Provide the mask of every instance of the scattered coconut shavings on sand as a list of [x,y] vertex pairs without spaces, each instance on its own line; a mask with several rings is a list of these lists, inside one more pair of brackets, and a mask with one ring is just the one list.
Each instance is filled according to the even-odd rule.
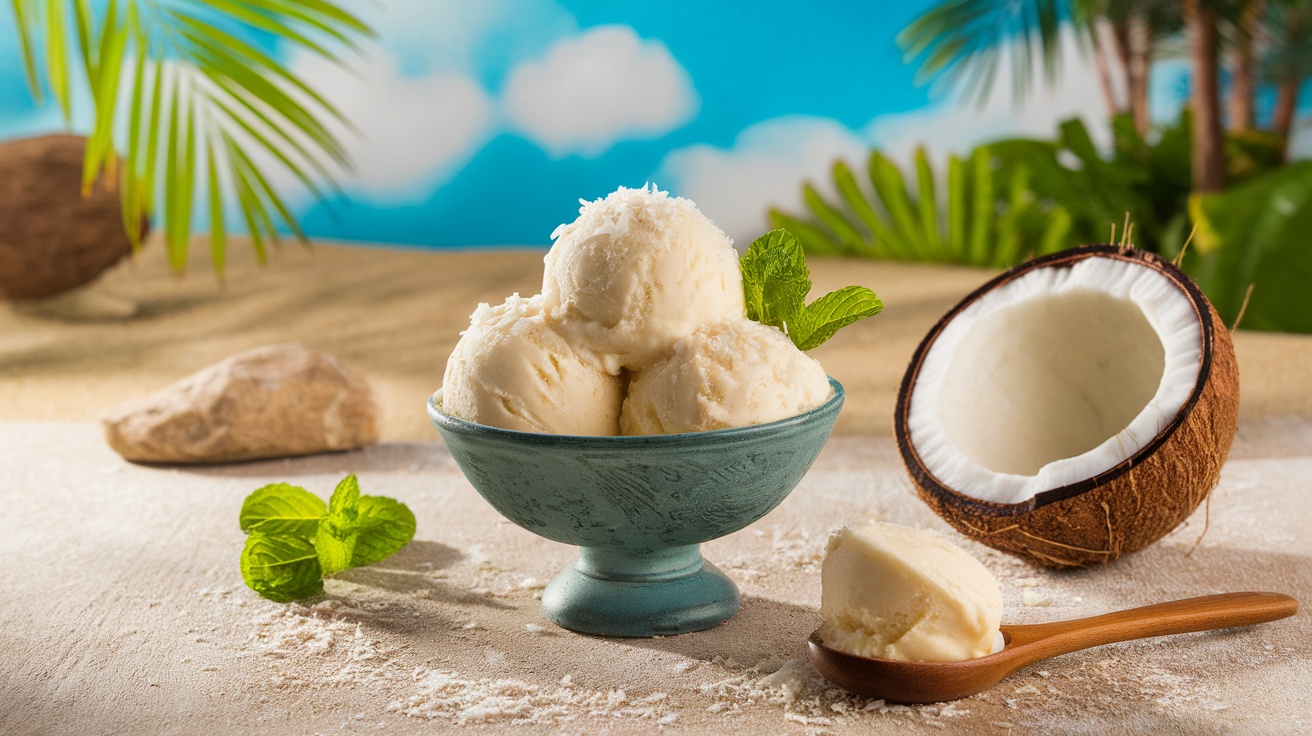
[[[912,706],[886,704],[883,700],[872,699],[853,694],[828,682],[806,660],[772,657],[726,679],[700,685],[697,690],[715,699],[708,711],[726,716],[741,715],[749,708],[761,706],[782,706],[784,720],[802,724],[809,733],[820,733],[829,727],[851,722],[874,713],[919,716],[925,719],[947,718],[969,714],[969,710],[959,704]],[[727,667],[729,662],[717,657],[712,663]]]
[[1050,599],[1042,593],[1027,589],[1022,592],[1022,602],[1024,606],[1031,607],[1045,607],[1051,604]]
[[1144,661],[1140,653],[1132,652],[1124,655],[1106,654],[1098,658],[1081,661],[1066,660],[1060,669],[1045,670],[1029,675],[1020,674],[998,685],[995,689],[1001,696],[1004,705],[1015,712],[1015,719],[1020,730],[1051,722],[1052,714],[1061,714],[1069,719],[1085,719],[1090,723],[1124,711],[1128,703],[1152,703],[1161,708],[1175,708],[1188,705],[1192,711],[1215,712],[1228,709],[1228,705],[1214,697],[1207,682],[1190,675],[1155,666]]
[[512,679],[467,679],[446,671],[420,668],[413,673],[414,693],[403,701],[393,701],[387,708],[411,717],[446,720],[458,725],[500,723],[547,725],[569,722],[585,716],[624,719],[638,719],[669,723],[678,717],[668,706],[669,694],[660,692],[634,698],[621,688],[605,692],[575,687],[568,678],[555,687],[544,687]]
[[773,530],[771,549],[771,561],[773,565],[807,570],[819,567],[823,559],[825,546],[827,541],[827,534],[812,534],[804,530],[782,530],[777,528]]

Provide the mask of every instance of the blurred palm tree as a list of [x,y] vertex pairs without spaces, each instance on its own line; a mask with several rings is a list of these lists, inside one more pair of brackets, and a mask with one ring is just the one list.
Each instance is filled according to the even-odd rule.
[[226,251],[224,204],[234,199],[261,262],[267,241],[278,242],[280,226],[304,241],[304,235],[268,176],[269,166],[283,167],[320,199],[339,191],[333,175],[349,166],[344,149],[330,125],[346,123],[340,111],[293,73],[281,55],[268,50],[275,44],[282,50],[300,50],[341,63],[341,54],[373,31],[334,0],[110,0],[93,4],[92,0],[10,0],[31,93],[39,103],[48,95],[56,101],[66,122],[72,121],[76,83],[86,80],[93,113],[83,167],[84,193],[102,178],[108,187],[119,187],[125,228],[135,248],[140,245],[145,220],[157,213],[173,268],[185,268],[190,229],[198,191],[207,190],[213,264],[221,279]]
[[1287,155],[1289,137],[1291,133],[1301,85],[1305,79],[1312,75],[1312,4],[1303,0],[1272,0],[1267,6],[1262,22],[1263,36],[1267,43],[1267,49],[1261,61],[1260,74],[1263,81],[1276,86],[1277,94],[1271,128],[1282,137],[1283,153]]
[[[1225,152],[1220,91],[1222,59],[1229,59],[1231,84],[1228,103],[1231,129],[1246,130],[1254,127],[1253,103],[1258,79],[1278,85],[1279,93],[1272,130],[1287,140],[1301,82],[1312,72],[1312,4],[1305,0],[946,0],[912,22],[898,37],[908,56],[920,58],[920,74],[970,89],[978,101],[989,94],[1005,53],[1009,55],[1015,93],[1023,97],[1033,85],[1036,65],[1049,84],[1057,80],[1063,44],[1074,42],[1086,53],[1091,52],[1110,115],[1129,113],[1140,136],[1147,133],[1151,124],[1148,96],[1152,60],[1174,50],[1173,42],[1184,34],[1191,65],[1192,157],[1194,191],[1215,192],[1224,186]],[[1063,21],[1068,22],[1072,33],[1063,33]]]

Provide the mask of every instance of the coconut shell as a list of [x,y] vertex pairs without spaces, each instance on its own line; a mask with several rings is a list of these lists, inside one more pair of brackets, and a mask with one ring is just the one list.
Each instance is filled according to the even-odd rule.
[[[1216,486],[1236,430],[1239,398],[1238,368],[1230,332],[1197,286],[1173,264],[1151,253],[1109,246],[1085,246],[1029,261],[997,277],[962,300],[935,326],[918,347],[901,385],[895,416],[895,432],[901,456],[920,497],[958,531],[988,546],[1054,568],[1080,567],[1108,562],[1151,545],[1183,522]],[[1127,260],[1152,268],[1179,286],[1194,306],[1204,338],[1198,384],[1172,421],[1145,447],[1113,469],[1077,483],[1045,491],[1022,503],[1004,504],[977,499],[945,486],[927,469],[911,443],[907,427],[911,394],[924,358],[943,329],[970,304],[989,291],[1035,268],[1069,267],[1079,260],[1095,257]]]
[[62,134],[20,139],[0,144],[0,297],[12,300],[31,300],[53,296],[88,283],[133,251],[123,225],[118,193],[107,189],[102,178],[87,198],[82,196],[83,159],[87,138]]

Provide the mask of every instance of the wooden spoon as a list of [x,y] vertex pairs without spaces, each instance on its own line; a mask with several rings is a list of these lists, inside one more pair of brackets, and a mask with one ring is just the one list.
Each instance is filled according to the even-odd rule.
[[953,700],[979,693],[1021,668],[1038,661],[1087,648],[1127,640],[1256,624],[1292,616],[1298,610],[1298,602],[1289,596],[1264,592],[1239,592],[1191,598],[1074,620],[1028,625],[1004,625],[1000,627],[1006,643],[1002,651],[974,659],[950,662],[906,662],[863,657],[829,648],[821,642],[818,630],[809,639],[810,658],[817,670],[828,680],[852,692],[897,703],[927,703]]

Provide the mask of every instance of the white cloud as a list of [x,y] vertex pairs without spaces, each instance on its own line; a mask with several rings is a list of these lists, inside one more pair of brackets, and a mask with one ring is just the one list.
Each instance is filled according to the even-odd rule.
[[504,72],[514,62],[542,54],[556,39],[578,33],[577,21],[569,11],[553,0],[388,0],[364,15],[377,32],[381,44],[396,54],[403,74],[417,76],[433,71],[458,71],[473,74],[481,71]]
[[534,142],[555,157],[577,154],[595,158],[621,140],[658,137],[692,120],[700,104],[689,75],[660,41],[642,40],[630,26],[602,26],[556,43],[541,59],[520,64],[509,74],[504,91],[503,108],[509,128]]
[[357,73],[343,73],[341,68],[316,57],[302,56],[293,61],[293,72],[337,107],[357,130],[334,126],[355,168],[344,180],[355,195],[400,204],[420,203],[471,159],[496,131],[494,103],[482,85],[467,76],[447,71],[410,79],[401,74],[396,59],[375,46],[353,65]]
[[830,168],[836,159],[862,162],[868,152],[869,144],[850,129],[831,119],[799,116],[792,116],[764,121],[744,129],[729,150],[699,143],[667,154],[653,180],[697,202],[700,209],[743,248],[767,227],[766,208],[772,205],[795,211],[801,207],[801,183],[809,178],[824,192],[830,188]]
[[1011,136],[1053,137],[1060,122],[1076,115],[1084,119],[1096,143],[1110,142],[1107,115],[1093,66],[1080,56],[1068,27],[1061,75],[1054,87],[1036,89],[1022,105],[1013,105],[1010,64],[1001,63],[994,90],[982,108],[956,96],[924,109],[881,116],[855,131],[829,118],[790,116],[761,121],[743,130],[728,150],[700,144],[672,151],[665,157],[653,179],[692,200],[742,247],[767,226],[766,210],[774,205],[793,212],[802,211],[801,186],[808,179],[824,193],[832,194],[831,164],[840,157],[862,172],[870,147],[878,147],[900,165],[909,166],[917,145],[926,145],[933,160],[941,163],[950,152],[962,153],[988,141]]
[[[661,42],[643,40],[628,26],[608,26],[561,38],[558,33],[576,30],[571,16],[551,2],[501,0],[461,10],[445,0],[462,19],[443,28],[459,27],[470,35],[442,50],[423,48],[420,19],[432,17],[433,8],[416,0],[404,0],[386,7],[387,21],[380,26],[383,43],[369,45],[361,56],[350,60],[351,72],[308,53],[297,54],[290,62],[293,72],[337,107],[355,128],[332,124],[355,167],[340,178],[352,197],[405,205],[422,202],[463,167],[495,136],[508,130],[524,135],[553,155],[600,155],[620,140],[660,135],[692,118],[698,103],[688,75]],[[474,68],[493,40],[507,33],[522,40],[533,36],[541,54],[511,66],[501,96],[487,88],[486,69]],[[514,8],[527,9],[546,26],[533,34],[522,17],[505,17]],[[290,172],[279,172],[272,178],[282,191],[300,192]],[[523,48],[502,54],[507,63],[527,52]]]

